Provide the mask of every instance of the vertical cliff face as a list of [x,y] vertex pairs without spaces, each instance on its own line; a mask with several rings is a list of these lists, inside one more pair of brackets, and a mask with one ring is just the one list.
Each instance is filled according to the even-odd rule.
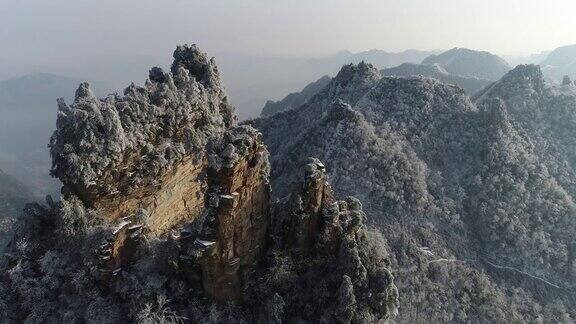
[[206,293],[217,300],[224,301],[241,299],[241,275],[254,268],[265,251],[269,225],[270,205],[270,189],[268,181],[268,154],[261,140],[261,134],[250,127],[239,127],[226,133],[212,143],[214,152],[210,156],[208,175],[207,206],[205,219],[194,236],[185,231],[182,240],[182,259],[193,261],[183,263],[183,267],[192,267],[197,264],[202,274],[202,284]]
[[[101,269],[106,272],[113,272],[131,262],[142,232],[149,236],[162,237],[193,224],[202,230],[192,243],[194,247],[210,248],[212,252],[196,259],[201,266],[203,286],[208,294],[219,300],[232,300],[240,298],[240,271],[256,263],[265,246],[269,220],[268,154],[262,142],[261,134],[249,126],[233,127],[233,109],[224,93],[216,65],[194,46],[183,46],[176,49],[170,73],[157,68],[150,69],[149,79],[143,88],[132,85],[125,90],[124,97],[112,96],[105,99],[96,99],[86,83],[77,89],[74,105],[68,106],[60,99],[57,129],[51,139],[50,146],[53,159],[52,173],[64,183],[64,194],[77,196],[88,206],[100,211],[106,220],[116,227],[108,241],[101,246]],[[183,242],[191,235],[183,235]]]

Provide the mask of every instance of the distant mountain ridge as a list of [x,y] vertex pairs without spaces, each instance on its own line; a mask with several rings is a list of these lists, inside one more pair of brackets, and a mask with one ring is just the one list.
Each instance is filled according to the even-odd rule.
[[546,59],[541,62],[540,65],[544,74],[557,82],[561,81],[566,74],[568,76],[576,80],[576,45],[569,45],[560,47],[554,50],[547,55]]
[[449,72],[456,75],[465,76],[471,76],[496,81],[511,69],[506,61],[495,55],[485,51],[477,51],[464,48],[454,48],[437,55],[432,55],[423,60],[421,64],[439,64],[445,68]]
[[476,77],[455,75],[448,72],[439,64],[426,65],[424,64],[417,64],[405,63],[396,67],[381,70],[382,76],[393,76],[404,77],[417,76],[419,75],[434,78],[445,83],[457,85],[464,89],[467,93],[471,95],[475,93],[493,82],[493,81]]
[[[400,65],[381,69],[380,73],[384,76],[409,77],[412,76],[424,76],[436,79],[443,82],[460,86],[470,95],[472,95],[494,81],[474,76],[459,75],[448,72],[442,64],[436,63],[429,64],[407,63],[401,63]],[[269,100],[262,110],[261,116],[270,116],[276,113],[296,108],[302,105],[319,92],[327,85],[330,80],[329,76],[323,78],[306,86],[301,92],[295,92],[290,94],[283,99],[278,101]],[[355,63],[365,62],[370,63],[369,54],[380,55],[382,51],[369,51],[356,56],[348,52],[342,53],[338,55],[350,58],[354,56],[354,61],[359,60],[358,62],[350,62]],[[423,61],[432,60],[432,57],[428,57]],[[414,51],[415,53],[419,54],[422,52]]]
[[289,93],[300,92],[304,87],[325,75],[335,76],[343,65],[351,63],[368,62],[373,64],[379,68],[385,68],[395,66],[404,63],[419,63],[430,55],[439,53],[439,51],[430,51],[408,50],[396,53],[379,50],[370,50],[357,53],[353,53],[349,51],[342,51],[333,55],[316,58],[288,58],[245,56],[228,54],[216,55],[216,59],[219,64],[229,96],[236,105],[239,119],[243,120],[259,116],[267,101],[271,99],[278,101]]
[[431,55],[441,53],[441,51],[423,51],[411,49],[399,52],[389,52],[376,49],[355,53],[344,51],[332,56],[316,59],[310,59],[307,63],[308,66],[318,65],[319,67],[324,66],[333,73],[326,73],[334,75],[343,65],[351,63],[356,64],[363,62],[369,63],[380,69],[396,66],[405,63],[419,63],[423,60]]

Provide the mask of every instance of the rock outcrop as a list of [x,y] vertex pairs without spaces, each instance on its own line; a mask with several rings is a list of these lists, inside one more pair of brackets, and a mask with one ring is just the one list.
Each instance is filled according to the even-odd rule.
[[205,291],[217,300],[239,300],[240,290],[239,279],[243,269],[254,265],[264,252],[270,215],[269,210],[268,157],[260,134],[249,126],[234,127],[233,107],[229,103],[223,90],[216,65],[194,46],[183,46],[176,49],[170,73],[157,68],[150,69],[149,79],[144,87],[132,85],[124,91],[124,97],[114,96],[98,100],[91,92],[87,83],[79,86],[73,106],[68,106],[60,99],[57,129],[51,139],[50,146],[53,159],[52,173],[64,183],[64,194],[78,196],[85,205],[100,211],[108,222],[117,226],[108,241],[101,246],[104,271],[113,272],[131,262],[141,230],[148,236],[163,237],[194,223],[203,222],[202,232],[195,242],[210,242],[210,251],[214,252],[199,259]]
[[[210,157],[208,172],[208,187],[205,194],[207,205],[202,223],[196,233],[186,228],[181,237],[183,247],[182,258],[184,266],[198,267],[202,274],[202,281],[204,289],[210,296],[221,301],[241,299],[241,275],[255,268],[266,250],[270,217],[270,187],[268,181],[268,154],[262,142],[260,134],[250,127],[238,127],[226,133],[216,141],[215,145],[218,149]],[[191,226],[197,226],[192,221]]]
[[[291,265],[291,270],[299,274],[299,278],[280,279],[273,277],[268,283],[274,291],[300,291],[312,289],[312,294],[283,294],[281,298],[287,309],[287,318],[292,318],[296,321],[323,322],[375,322],[388,320],[397,315],[399,305],[398,294],[394,281],[386,262],[387,257],[384,242],[378,234],[367,228],[364,222],[366,216],[363,211],[360,201],[350,196],[342,200],[336,199],[329,183],[325,165],[317,158],[308,158],[300,179],[294,186],[288,198],[274,204],[272,216],[272,228],[273,238],[271,250],[273,257],[270,261],[273,265],[280,259]],[[292,313],[296,309],[305,305],[304,313]],[[334,300],[326,296],[337,296]]]
[[[175,51],[171,74],[154,67],[144,88],[133,85],[125,89],[123,97],[115,95],[100,100],[95,97],[86,83],[79,86],[73,106],[68,106],[60,99],[57,128],[51,139],[50,146],[53,162],[52,173],[64,183],[66,192],[80,197],[88,206],[103,210],[108,219],[115,220],[129,215],[141,207],[151,211],[151,231],[160,234],[184,219],[194,218],[203,207],[202,193],[206,187],[207,153],[204,147],[212,134],[220,133],[231,127],[233,122],[233,109],[220,85],[220,79],[215,63],[194,47],[183,46]],[[166,217],[166,210],[170,210],[172,220]]]
[[[97,100],[86,83],[79,86],[74,103],[69,106],[60,99],[57,128],[50,142],[53,164],[52,173],[63,182],[64,200],[47,208],[35,205],[28,220],[32,225],[21,226],[17,238],[48,243],[34,245],[36,261],[44,257],[50,245],[65,255],[71,253],[70,246],[61,243],[76,241],[80,248],[73,250],[79,261],[74,271],[91,273],[83,276],[98,282],[90,296],[99,296],[102,290],[125,302],[146,291],[136,292],[133,286],[140,280],[151,286],[168,291],[168,297],[177,300],[181,312],[201,322],[206,318],[202,312],[194,312],[190,307],[218,307],[219,303],[236,305],[239,314],[249,314],[246,321],[320,321],[369,322],[390,319],[398,312],[398,296],[388,264],[385,245],[376,244],[384,240],[364,225],[365,214],[359,201],[350,197],[340,201],[334,198],[323,163],[316,159],[307,160],[304,178],[287,201],[272,201],[271,194],[269,154],[260,132],[248,125],[234,126],[233,109],[223,91],[216,65],[194,46],[177,47],[170,73],[154,67],[144,88],[132,85],[126,89],[123,96],[114,95]],[[364,76],[377,79],[377,71],[363,64],[341,73],[340,83],[330,90],[358,99],[355,83]],[[279,256],[293,266],[294,275],[279,277],[277,263]],[[303,283],[316,277],[322,291],[304,291]],[[354,114],[344,108],[342,115],[355,119]],[[359,86],[368,89],[371,83],[360,82]],[[18,244],[14,242],[12,251],[16,257]],[[323,273],[329,268],[335,269],[329,276]]]
[[292,197],[293,201],[291,202],[292,208],[288,228],[285,232],[287,236],[286,239],[293,248],[298,249],[300,253],[307,255],[317,242],[321,227],[330,224],[332,219],[325,223],[322,214],[325,209],[335,203],[330,186],[327,182],[325,171],[325,167],[318,159],[313,159],[310,163],[306,165],[304,182],[300,193]]

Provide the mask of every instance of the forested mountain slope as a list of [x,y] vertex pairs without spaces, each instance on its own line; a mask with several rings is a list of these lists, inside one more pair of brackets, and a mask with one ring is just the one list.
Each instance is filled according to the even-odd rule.
[[[405,312],[400,314],[399,320],[409,322],[419,318],[435,321],[476,321],[487,316],[488,309],[496,321],[519,319],[530,321],[542,318],[557,320],[573,317],[574,297],[576,215],[574,207],[574,137],[576,109],[574,86],[554,87],[546,85],[539,69],[534,66],[519,66],[473,99],[469,98],[462,89],[422,77],[402,78],[380,77],[378,71],[369,65],[345,66],[326,88],[300,108],[249,122],[262,131],[271,156],[273,192],[280,199],[287,194],[286,189],[295,179],[296,165],[308,156],[320,156],[324,160],[336,193],[354,195],[363,201],[369,220],[380,228],[391,241],[401,302]],[[473,289],[463,301],[460,285],[471,284],[470,278],[478,278]],[[435,298],[442,299],[443,303],[434,303]],[[424,305],[435,305],[426,310]]]

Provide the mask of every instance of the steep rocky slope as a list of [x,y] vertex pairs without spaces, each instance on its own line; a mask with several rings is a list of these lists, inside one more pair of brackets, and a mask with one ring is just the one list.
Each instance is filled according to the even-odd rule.
[[410,76],[423,76],[433,78],[448,84],[458,85],[471,95],[482,89],[493,82],[493,81],[486,79],[474,77],[456,75],[449,73],[441,66],[437,64],[427,65],[406,63],[395,67],[381,70],[381,74],[385,76],[409,77]]
[[28,204],[1,261],[0,316],[6,322],[95,322],[118,323],[130,321],[147,323],[178,322],[373,322],[391,319],[398,311],[398,295],[391,273],[385,238],[365,226],[361,202],[351,196],[341,201],[334,198],[322,163],[316,159],[307,159],[288,200],[272,202],[270,193],[268,152],[258,131],[249,126],[235,126],[233,110],[221,86],[219,72],[214,62],[194,46],[181,46],[176,49],[171,71],[166,73],[159,68],[150,69],[149,79],[143,87],[132,85],[125,89],[123,96],[114,95],[97,100],[87,84],[80,84],[72,106],[59,99],[57,128],[49,142],[54,165],[51,172],[63,182],[64,199],[57,204],[47,197],[46,205]]
[[469,76],[491,80],[497,80],[510,70],[508,63],[501,58],[488,52],[471,50],[464,48],[455,48],[437,55],[432,55],[423,60],[422,63],[428,65],[435,64],[439,64],[446,69],[449,73],[462,76]]
[[546,85],[539,69],[533,66],[519,66],[472,100],[459,88],[421,77],[401,78],[379,77],[378,71],[369,65],[361,64],[357,66],[346,66],[326,88],[298,109],[248,123],[261,130],[271,155],[273,194],[281,199],[286,195],[289,184],[297,179],[297,165],[308,156],[322,156],[336,193],[357,196],[363,203],[369,220],[383,231],[389,242],[402,309],[397,319],[401,322],[427,321],[489,322],[530,321],[564,321],[574,317],[574,237],[576,221],[573,202],[573,131],[575,125],[570,124],[576,111],[574,86],[552,87]]

